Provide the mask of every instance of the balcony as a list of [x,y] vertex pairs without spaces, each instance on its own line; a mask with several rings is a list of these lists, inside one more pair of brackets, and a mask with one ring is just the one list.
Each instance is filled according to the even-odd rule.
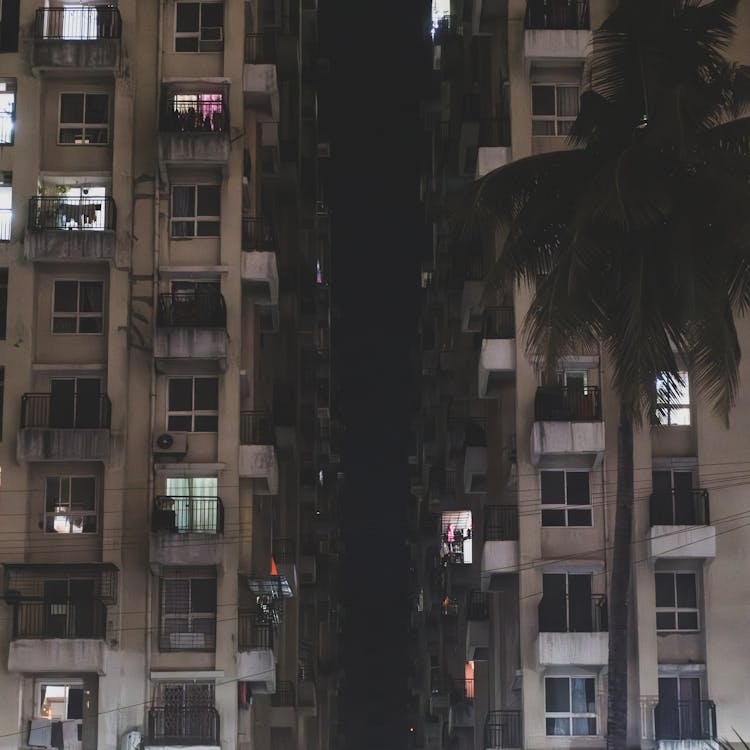
[[161,112],[159,143],[159,158],[164,165],[204,166],[224,166],[228,161],[230,149],[229,122],[225,96],[221,93],[204,93],[198,94],[192,93],[176,94],[166,97]]
[[31,65],[36,71],[61,69],[91,72],[113,71],[119,66],[122,25],[118,7],[108,5],[72,6],[37,8],[32,32]]
[[552,464],[559,468],[562,460],[568,468],[592,469],[599,466],[605,451],[605,433],[602,418],[600,391],[598,387],[570,388],[562,386],[538,387],[535,402],[535,412],[531,438],[531,460],[533,465],[544,468]]
[[484,507],[484,543],[482,551],[481,570],[481,585],[482,591],[488,591],[494,588],[493,577],[517,573],[519,569],[519,546],[518,507],[514,505],[493,505]]
[[486,308],[482,332],[482,337],[478,368],[478,393],[481,398],[491,397],[498,394],[501,387],[515,376],[516,364],[515,324],[513,308],[506,306]]
[[183,364],[199,361],[211,364],[221,373],[226,369],[228,341],[226,326],[226,309],[223,296],[217,292],[196,292],[163,293],[159,295],[154,346],[154,356],[158,371],[168,374],[178,374],[183,371]]
[[493,710],[488,712],[484,727],[484,750],[508,750],[512,748],[522,748],[521,711]]
[[463,472],[464,490],[465,494],[480,494],[486,492],[487,488],[487,448],[483,446],[466,446],[464,453],[464,468]]
[[508,118],[494,120],[480,122],[475,179],[479,179],[494,170],[504,166],[512,161],[510,122]]
[[280,103],[277,64],[278,55],[277,48],[277,38],[275,34],[266,33],[264,34],[248,34],[245,39],[245,63],[243,73],[243,87],[245,102],[248,107],[267,113],[274,119],[278,119]]
[[582,62],[590,52],[591,36],[588,0],[528,0],[525,20],[524,51],[525,59],[531,63],[572,62]]
[[475,590],[467,593],[466,624],[466,661],[487,659],[489,645],[489,622],[490,602],[489,593]]
[[223,563],[223,547],[224,513],[221,499],[217,497],[173,496],[157,496],[154,500],[152,511],[149,560],[152,571],[159,576],[163,567],[204,566],[221,567]]
[[567,599],[563,601],[542,599],[539,605],[539,630],[537,646],[538,661],[540,666],[558,666],[581,665],[601,666],[608,663],[607,601],[604,595],[592,595],[586,607],[582,601]]
[[674,700],[672,701],[660,701],[654,708],[654,731],[658,750],[703,750],[716,747],[716,707],[712,700]]
[[475,721],[474,686],[474,680],[469,678],[451,680],[450,693],[450,704],[448,719],[448,731],[451,735],[456,729],[473,729]]
[[272,622],[267,622],[256,610],[248,611],[240,610],[238,614],[238,652],[237,657],[238,681],[249,683],[253,692],[265,694],[274,693],[276,689],[276,661],[274,653],[274,626]]
[[274,443],[274,433],[271,413],[247,411],[240,414],[239,476],[243,478],[248,478],[252,480],[254,490],[257,494],[274,495],[278,493],[279,480],[277,455]]
[[107,606],[116,602],[117,580],[117,568],[110,564],[68,564],[62,565],[6,564],[4,597],[7,604],[13,607],[11,640],[9,645],[8,668],[9,672],[48,672],[52,664],[58,672],[106,674],[109,649],[107,642]]
[[276,690],[270,697],[270,701],[271,707],[269,719],[270,726],[274,728],[287,728],[291,730],[296,729],[297,723],[296,706],[297,702],[296,687],[294,683],[290,681],[279,681],[276,686]]
[[78,198],[35,196],[29,199],[28,224],[24,239],[24,250],[27,259],[33,261],[107,261],[114,258],[116,246],[115,232],[116,222],[115,204],[111,197],[99,198]]
[[708,490],[702,489],[676,490],[651,494],[650,502],[649,556],[653,558],[687,558],[710,559],[716,557],[716,529],[710,523]]
[[242,230],[241,278],[246,292],[259,306],[278,306],[279,284],[276,249],[277,245],[270,222],[262,218],[243,218]]
[[19,462],[72,461],[106,461],[110,454],[110,436],[111,402],[106,394],[91,394],[77,393],[70,396],[57,396],[50,393],[27,393],[22,396],[20,425],[17,436],[17,458]]
[[220,748],[220,722],[218,710],[211,706],[196,705],[187,707],[177,706],[152,706],[148,711],[148,722],[146,736],[143,740],[144,747],[151,748],[182,746],[180,747],[197,746],[204,748]]

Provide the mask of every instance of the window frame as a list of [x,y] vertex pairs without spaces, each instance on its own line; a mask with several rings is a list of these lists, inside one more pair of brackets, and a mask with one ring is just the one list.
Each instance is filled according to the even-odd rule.
[[[169,432],[186,432],[200,434],[214,434],[218,433],[219,400],[219,376],[201,375],[193,376],[180,376],[168,377],[166,386],[167,390],[166,395],[166,430]],[[195,409],[195,385],[197,380],[212,380],[216,381],[217,394],[217,404],[215,410]],[[192,409],[188,411],[173,409],[170,408],[170,383],[177,380],[190,380],[192,384],[191,393],[191,399]],[[216,429],[212,430],[195,430],[197,417],[216,417]],[[180,429],[170,426],[170,417],[185,417],[190,416],[191,420],[191,430]]]
[[[698,572],[694,570],[669,569],[665,570],[657,569],[654,573],[656,625],[657,634],[684,633],[701,633],[701,591],[699,585]],[[696,607],[681,606],[678,601],[677,575],[692,576]],[[658,589],[656,585],[656,579],[657,575],[672,576],[672,587],[674,598],[674,606],[659,606],[658,601]],[[659,613],[668,613],[674,615],[674,628],[663,628],[658,626],[658,617]],[[696,618],[696,628],[680,628],[680,614],[694,614]]]
[[[170,239],[175,240],[214,239],[220,237],[221,231],[221,185],[212,183],[191,183],[187,184],[172,184],[170,191]],[[176,188],[193,188],[193,198],[194,212],[192,216],[174,216],[174,193]],[[216,189],[218,194],[219,211],[218,215],[199,214],[199,188],[210,187]],[[192,234],[175,234],[175,224],[186,224],[192,222]],[[217,224],[216,234],[207,234],[199,233],[200,224]]]
[[[73,535],[90,535],[98,533],[98,495],[99,485],[95,474],[51,474],[44,477],[45,481],[44,512],[45,517],[44,530],[46,534]],[[71,497],[72,483],[73,479],[93,479],[92,508],[79,511],[74,511],[71,506]],[[60,498],[62,494],[62,482],[67,479],[67,507],[60,505],[61,510],[53,511],[48,511],[48,495],[49,483],[50,479],[58,479]],[[94,526],[93,530],[86,531],[83,523],[80,531],[72,530],[72,521],[74,517],[93,518]],[[54,521],[59,517],[66,517],[71,528],[69,531],[57,531],[54,527]],[[49,528],[49,520],[52,519],[53,528]]]
[[[690,378],[687,370],[678,370],[678,377],[683,381],[680,385],[684,390],[687,400],[686,402],[676,402],[670,394],[666,393],[660,387],[659,383],[664,380],[661,376],[657,377],[654,384],[655,392],[655,399],[654,422],[658,427],[690,427],[692,423],[692,408],[690,388]],[[672,421],[672,411],[683,411],[687,412],[687,422]],[[666,415],[666,421],[663,416]]]
[[[88,336],[103,336],[105,332],[104,320],[105,300],[105,285],[103,279],[79,277],[77,278],[57,277],[52,280],[52,288],[50,333],[55,336],[83,335]],[[101,285],[101,310],[97,312],[81,312],[81,284],[94,283]],[[77,283],[76,311],[59,311],[55,310],[58,283],[72,283]],[[55,331],[55,319],[74,320],[76,325],[76,331]],[[100,331],[80,331],[81,320],[96,320],[100,320]]]
[[[218,583],[216,575],[194,573],[186,575],[180,575],[174,572],[167,572],[161,577],[160,596],[160,642],[165,636],[169,637],[170,643],[169,652],[194,651],[214,652],[216,640],[216,626],[218,618]],[[213,635],[214,644],[210,647],[205,646],[205,637],[203,646],[172,646],[171,635],[208,635],[205,631],[193,630],[193,622],[213,621]],[[214,605],[213,612],[207,612],[193,611],[193,581],[212,581],[214,589]],[[167,612],[167,589],[169,584],[174,582],[187,583],[187,611],[181,612]],[[186,630],[169,631],[165,625],[171,620],[186,620]]]
[[[173,43],[174,41],[174,52],[178,54],[194,54],[199,53],[222,52],[224,48],[224,27],[226,18],[225,13],[225,4],[223,0],[178,0],[175,4]],[[179,7],[186,5],[198,5],[198,28],[193,31],[178,31],[177,27]],[[222,6],[222,26],[203,26],[203,7],[209,5]],[[196,49],[186,50],[178,50],[178,42],[182,39],[196,39]],[[219,39],[206,39],[202,37],[205,29],[220,29]],[[208,48],[201,48],[204,44]]]
[[[597,705],[597,677],[589,675],[563,675],[545,675],[545,687],[544,691],[545,699],[544,713],[545,719],[545,736],[550,737],[598,737],[600,732]],[[595,711],[579,713],[571,710],[565,712],[559,712],[549,711],[547,707],[547,680],[568,680],[568,708],[573,709],[572,680],[586,680],[593,682],[594,706]],[[595,723],[595,729],[594,733],[578,734],[573,734],[574,719],[584,719],[589,720],[593,718]],[[569,732],[565,734],[548,733],[547,724],[548,719],[567,719]]]
[[[570,131],[560,132],[560,123],[567,123],[571,126],[576,119],[580,110],[580,105],[581,87],[580,83],[550,82],[539,82],[531,83],[531,119],[532,137],[567,137]],[[547,114],[543,115],[534,114],[533,107],[533,87],[552,87],[554,90],[554,112],[551,116]],[[571,117],[558,115],[558,89],[562,88],[574,88],[578,90],[578,94],[579,106],[575,116]],[[552,122],[554,125],[554,133],[543,133],[535,134],[533,130],[535,122]]]
[[[542,528],[590,528],[594,527],[593,510],[593,504],[591,494],[591,471],[574,469],[545,469],[540,471],[540,490],[541,522]],[[568,474],[585,474],[588,478],[588,504],[568,504]],[[544,503],[543,474],[563,473],[563,495],[565,503]],[[589,524],[570,524],[568,511],[588,511],[590,520]],[[545,511],[564,511],[564,524],[545,523]]]
[[[72,677],[56,678],[54,675],[38,677],[34,682],[34,707],[33,712],[35,720],[44,718],[42,710],[42,688],[52,686],[65,688],[68,692],[71,688],[85,691],[85,681],[81,678]],[[80,719],[58,719],[58,721],[75,721],[80,727],[83,723],[83,711]],[[67,707],[68,697],[66,692],[66,705]]]
[[[66,147],[96,146],[111,146],[111,134],[110,130],[112,123],[112,98],[109,91],[92,90],[90,91],[61,91],[58,96],[57,129],[57,145]],[[86,100],[89,95],[96,96],[105,96],[107,103],[107,116],[106,123],[86,123]],[[82,108],[83,121],[79,123],[68,122],[62,123],[62,104],[63,96],[77,96],[83,96]],[[66,142],[61,139],[61,131],[66,130],[81,128],[81,142]],[[86,129],[94,131],[105,131],[105,141],[88,141]]]

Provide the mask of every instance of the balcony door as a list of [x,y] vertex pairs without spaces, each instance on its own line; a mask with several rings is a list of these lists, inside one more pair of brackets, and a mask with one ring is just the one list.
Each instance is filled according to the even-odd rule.
[[55,428],[72,428],[83,429],[100,427],[100,408],[101,382],[99,378],[52,378],[50,384],[50,399],[49,426]]
[[592,614],[592,591],[591,574],[555,573],[543,574],[543,593],[540,628],[545,632],[593,632]]
[[701,682],[699,677],[662,677],[658,678],[659,700],[656,717],[656,727],[657,739],[701,739],[705,736],[702,731],[701,708]]
[[689,470],[654,470],[652,474],[652,483],[654,499],[654,523],[658,525],[691,525],[697,523],[695,506],[693,472]]
[[175,527],[179,533],[192,532],[217,533],[218,511],[217,505],[218,481],[217,477],[169,477],[166,481],[166,493],[171,498],[172,506],[175,516]]
[[45,636],[56,638],[91,638],[96,636],[96,624],[94,593],[94,580],[49,580],[44,582],[45,621]]

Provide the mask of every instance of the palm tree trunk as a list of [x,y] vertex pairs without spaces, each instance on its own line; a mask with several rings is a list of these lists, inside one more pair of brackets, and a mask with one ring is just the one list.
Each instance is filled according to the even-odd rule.
[[633,422],[630,409],[621,403],[618,433],[618,454],[615,529],[609,608],[608,708],[607,737],[607,750],[626,750],[627,736],[628,671],[628,628],[634,491]]

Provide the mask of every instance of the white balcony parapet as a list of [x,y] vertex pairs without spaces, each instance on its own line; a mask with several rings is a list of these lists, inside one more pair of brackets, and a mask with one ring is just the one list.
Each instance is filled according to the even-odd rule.
[[237,652],[237,672],[239,681],[251,683],[253,692],[261,694],[270,694],[276,692],[276,664],[274,652],[269,646],[265,648],[255,648]]
[[572,665],[593,666],[601,666],[608,663],[608,632],[587,633],[583,632],[540,632],[538,636],[537,647],[538,662],[541,667],[548,666],[568,666]]
[[512,162],[512,151],[510,146],[478,146],[477,162],[475,179],[479,179],[491,172]]
[[102,639],[74,638],[21,638],[10,641],[8,660],[8,671],[28,673],[95,673],[101,675],[106,675],[109,650],[107,643]]
[[591,46],[592,32],[587,29],[526,29],[524,35],[524,56],[527,61],[538,63],[568,61],[582,61],[587,57]]
[[517,540],[486,541],[482,547],[481,570],[481,591],[489,591],[492,587],[492,579],[494,575],[505,575],[519,572],[519,545]]
[[474,493],[482,493],[486,491],[487,477],[487,447],[470,446],[465,448],[463,477],[464,485],[464,492],[469,494]]
[[241,256],[241,278],[243,282],[257,292],[253,295],[259,304],[278,305],[279,282],[276,253],[269,251],[242,251]]
[[254,108],[270,113],[274,120],[278,120],[280,103],[278,77],[276,65],[268,63],[250,63],[244,65],[243,78],[243,90],[247,104]]
[[650,558],[686,558],[711,559],[716,556],[716,530],[714,526],[706,525],[656,525],[650,527],[648,539],[649,554]]
[[239,477],[254,479],[254,486],[257,493],[273,495],[278,494],[279,481],[278,462],[275,447],[271,445],[239,445]]
[[568,459],[573,466],[581,468],[595,468],[601,464],[605,450],[605,430],[603,421],[578,422],[558,421],[540,421],[533,424],[531,438],[531,461],[533,465],[543,467],[549,465],[550,461],[559,464],[560,459]]

